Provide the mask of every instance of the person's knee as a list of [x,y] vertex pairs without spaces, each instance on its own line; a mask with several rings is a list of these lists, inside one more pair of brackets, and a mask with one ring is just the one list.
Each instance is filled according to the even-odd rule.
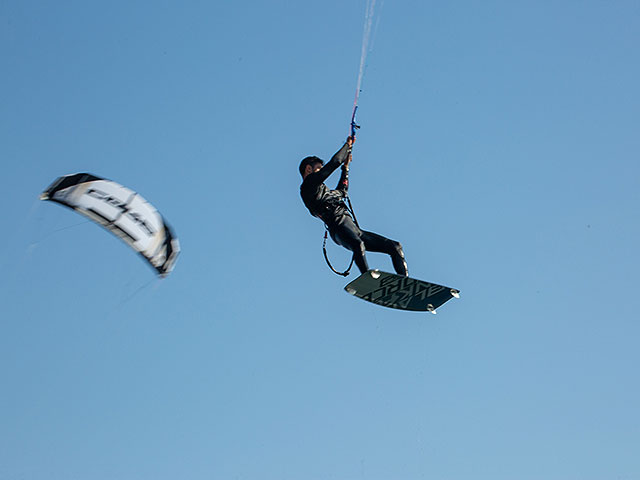
[[355,253],[364,255],[366,250],[365,243],[361,240],[354,240],[351,246],[351,250]]
[[338,235],[337,239],[338,241],[337,243],[352,251],[355,255],[364,255],[366,248],[364,243],[362,239],[355,235]]

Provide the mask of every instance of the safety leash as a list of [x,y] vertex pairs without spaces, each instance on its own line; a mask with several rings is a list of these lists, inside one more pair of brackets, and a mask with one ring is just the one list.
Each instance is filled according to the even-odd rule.
[[[326,262],[330,269],[335,273],[342,276],[347,277],[349,274],[354,262],[354,255],[352,255],[351,261],[347,269],[343,272],[336,270],[332,265],[329,259],[326,247],[329,229],[325,223],[325,229],[323,243],[323,254]],[[354,222],[358,228],[360,228],[352,206],[350,199],[347,194],[345,197],[347,209],[352,216]]]
[[328,235],[328,228],[325,224],[325,229],[323,243],[323,254],[326,262],[330,269],[335,273],[342,276],[347,277],[349,274],[354,262],[354,256],[352,256],[351,261],[347,269],[343,272],[336,270],[332,265],[328,257],[326,246]]

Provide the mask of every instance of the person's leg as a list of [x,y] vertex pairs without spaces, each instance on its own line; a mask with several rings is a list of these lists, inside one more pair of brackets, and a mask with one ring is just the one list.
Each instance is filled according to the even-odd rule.
[[408,276],[408,268],[404,256],[402,245],[398,242],[387,238],[375,233],[366,231],[361,231],[360,239],[361,239],[367,251],[383,253],[390,255],[395,270],[398,275]]
[[339,224],[331,229],[330,232],[332,239],[339,245],[344,247],[353,252],[354,261],[361,273],[365,273],[369,268],[365,254],[365,245],[361,237],[361,231],[354,223],[350,217],[345,217]]

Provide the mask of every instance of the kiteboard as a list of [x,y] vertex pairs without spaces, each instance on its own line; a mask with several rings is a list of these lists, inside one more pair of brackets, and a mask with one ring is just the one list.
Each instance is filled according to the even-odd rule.
[[436,314],[436,309],[452,298],[459,298],[459,290],[444,286],[390,273],[377,270],[368,270],[344,287],[347,292],[366,301],[391,308],[414,311],[426,311]]

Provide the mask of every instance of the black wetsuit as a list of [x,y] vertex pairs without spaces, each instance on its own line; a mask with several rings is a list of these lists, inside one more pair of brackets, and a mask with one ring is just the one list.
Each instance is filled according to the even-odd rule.
[[[348,185],[348,166],[344,165],[350,154],[352,148],[346,143],[318,172],[311,173],[304,179],[300,189],[301,196],[305,205],[313,216],[320,218],[327,226],[332,239],[338,244],[352,251],[354,255],[354,261],[362,274],[369,269],[364,251],[378,252],[390,254],[395,271],[400,275],[408,275],[407,267],[401,244],[375,233],[361,230],[355,223],[344,202],[347,195]],[[341,165],[342,171],[338,185],[335,190],[330,190],[323,182]]]

